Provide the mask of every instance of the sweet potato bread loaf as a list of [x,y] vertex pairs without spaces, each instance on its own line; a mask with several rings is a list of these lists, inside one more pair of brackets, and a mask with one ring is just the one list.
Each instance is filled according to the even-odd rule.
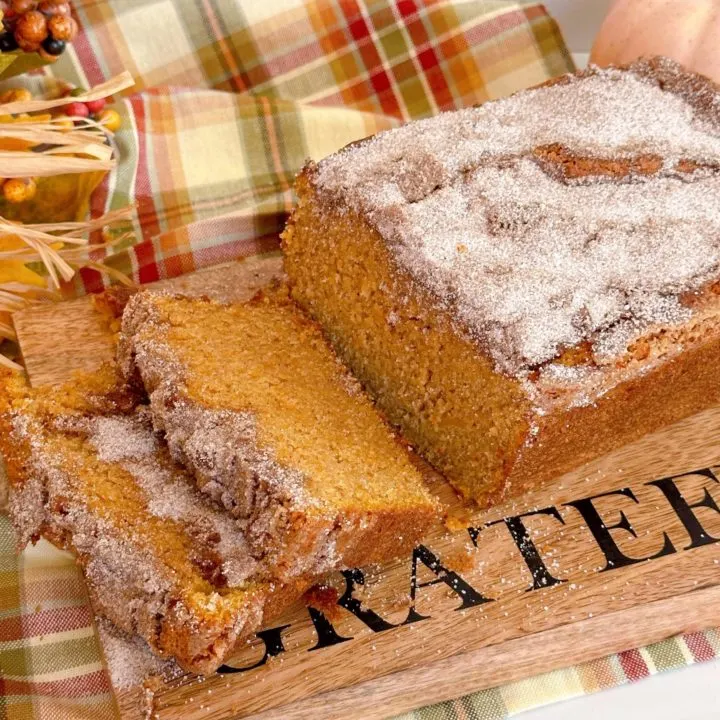
[[464,495],[485,504],[538,485],[587,460],[720,400],[720,94],[715,84],[658,57],[623,68],[591,69],[503,100],[409,124],[352,145],[318,163],[308,163],[296,181],[299,200],[282,238],[292,297],[318,321],[337,350],[395,425]]
[[310,586],[315,578],[298,578],[286,586],[272,581],[265,568],[253,558],[237,522],[198,492],[192,479],[173,463],[166,448],[151,427],[147,406],[132,411],[112,400],[113,373],[105,372],[62,389],[29,391],[21,377],[4,371],[0,380],[0,451],[4,457],[11,486],[10,515],[22,545],[41,534],[60,547],[73,551],[82,567],[95,613],[128,633],[140,635],[158,655],[173,657],[186,670],[207,674],[215,670],[259,625]]
[[200,487],[227,508],[243,523],[252,553],[282,578],[384,561],[408,551],[441,516],[440,507],[425,488],[421,474],[359,386],[330,349],[317,326],[299,311],[281,288],[265,292],[250,302],[223,305],[207,300],[141,292],[130,301],[124,311],[119,348],[120,367],[129,379],[136,371],[149,396],[155,428],[163,431],[173,456],[193,473]]

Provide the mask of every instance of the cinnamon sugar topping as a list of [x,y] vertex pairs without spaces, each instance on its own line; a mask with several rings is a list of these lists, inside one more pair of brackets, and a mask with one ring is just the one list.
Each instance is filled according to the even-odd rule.
[[147,511],[151,516],[176,522],[196,541],[197,551],[196,564],[211,555],[217,565],[217,573],[212,577],[216,582],[222,577],[221,585],[240,586],[257,570],[257,564],[249,552],[242,529],[236,521],[212,505],[197,491],[189,477],[172,462],[153,431],[147,407],[139,407],[134,415],[81,418],[59,418],[54,425],[64,431],[85,435],[101,461],[108,463],[118,463],[144,492]]
[[590,341],[599,359],[624,353],[631,340],[655,326],[685,323],[693,312],[680,299],[702,288],[720,274],[720,95],[712,84],[686,72],[667,59],[638,62],[627,70],[591,68],[588,72],[496,102],[410,124],[349,147],[319,163],[312,172],[321,198],[364,214],[385,239],[398,264],[433,295],[490,354],[499,370],[520,376],[583,341]]

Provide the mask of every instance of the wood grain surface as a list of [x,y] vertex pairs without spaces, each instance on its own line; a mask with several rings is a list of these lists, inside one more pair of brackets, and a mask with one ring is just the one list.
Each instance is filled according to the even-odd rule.
[[[481,513],[462,506],[444,481],[424,465],[427,482],[451,507],[449,527],[437,527],[412,556],[381,567],[333,575],[306,603],[298,603],[262,631],[219,674],[200,680],[189,675],[166,685],[156,695],[159,720],[242,718],[380,718],[484,688],[666,638],[677,633],[720,624],[720,490],[716,472],[720,473],[720,408],[713,408],[593,461],[513,503]],[[94,318],[87,300],[27,311],[16,317],[17,332],[33,385],[68,379],[71,367],[90,368],[113,352],[107,327]],[[182,291],[243,297],[280,272],[278,258],[236,265],[187,282]],[[124,719],[139,718],[135,694],[120,695]]]

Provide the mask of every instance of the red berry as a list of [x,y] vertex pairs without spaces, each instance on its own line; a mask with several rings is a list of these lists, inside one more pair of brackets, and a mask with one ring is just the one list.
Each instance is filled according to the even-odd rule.
[[69,104],[64,107],[64,111],[68,116],[75,117],[82,117],[84,118],[89,116],[90,112],[87,105],[81,102],[74,102]]
[[88,109],[90,113],[98,113],[102,111],[106,104],[106,98],[101,98],[99,99],[93,100],[85,102],[85,104]]

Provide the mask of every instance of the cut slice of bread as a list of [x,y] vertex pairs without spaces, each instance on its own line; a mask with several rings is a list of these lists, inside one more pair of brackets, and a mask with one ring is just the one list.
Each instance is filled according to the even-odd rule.
[[96,376],[80,379],[65,388],[29,390],[21,376],[3,372],[0,396],[0,445],[10,483],[10,515],[22,545],[41,535],[76,554],[84,573],[95,612],[129,633],[140,635],[158,655],[175,658],[185,670],[206,674],[215,670],[247,636],[259,628],[263,620],[289,603],[312,584],[313,578],[297,577],[285,586],[275,582],[253,558],[238,523],[198,491],[190,477],[172,461],[167,450],[151,425],[147,406],[120,413],[118,401],[112,401],[112,372],[106,373],[107,385]]
[[332,569],[384,561],[408,551],[441,516],[440,507],[426,489],[420,472],[414,467],[407,450],[390,431],[360,387],[329,348],[318,327],[300,312],[281,288],[263,293],[247,303],[223,305],[206,300],[143,292],[130,300],[124,312],[119,348],[120,366],[128,379],[137,376],[148,393],[154,425],[165,434],[172,456],[189,469],[202,489],[244,521],[251,552],[282,577],[317,573]]

